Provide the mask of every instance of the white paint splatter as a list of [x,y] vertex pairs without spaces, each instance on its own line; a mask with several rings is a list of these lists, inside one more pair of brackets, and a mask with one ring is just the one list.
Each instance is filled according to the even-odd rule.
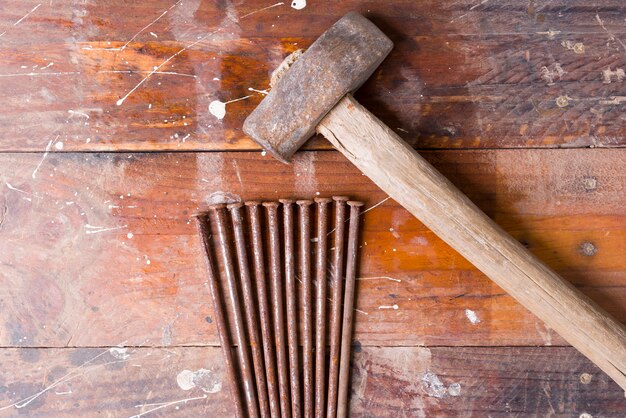
[[209,112],[217,118],[221,120],[225,117],[226,111],[225,103],[218,100],[215,100],[210,103],[209,108]]
[[88,234],[93,234],[110,231],[126,228],[127,228],[127,225],[120,226],[118,227],[107,227],[95,226],[87,224],[88,225],[85,225],[86,230],[85,233]]
[[80,72],[52,72],[36,73],[33,72],[29,73],[20,73],[4,74],[0,74],[0,77],[7,78],[26,76],[51,76],[74,75],[79,75],[82,73]]
[[68,113],[73,116],[75,115],[85,117],[86,119],[90,119],[89,115],[86,112],[71,110],[72,109],[68,110]]
[[284,4],[284,2],[279,2],[274,4],[246,14],[240,17],[240,19],[243,19],[249,16],[262,11],[279,6]]
[[43,162],[47,157],[50,151],[52,144],[59,138],[58,134],[54,140],[50,140],[46,147],[45,151],[42,157],[42,158],[34,170],[31,176],[34,180],[36,178],[36,174],[40,168]]
[[569,40],[565,40],[561,42],[561,45],[565,48],[572,51],[577,54],[583,54],[585,51],[585,47],[583,43],[579,42],[575,43]]
[[102,70],[97,72],[98,74],[109,73],[127,74],[131,75],[138,74],[146,74],[167,75],[171,75],[185,77],[193,78],[197,78],[198,76],[194,74],[181,73],[170,71],[157,71],[153,72],[151,71],[119,70]]
[[55,391],[55,394],[58,395],[68,395],[73,393],[71,389],[71,387],[69,390],[61,392]]
[[554,64],[554,69],[550,69],[544,65],[540,70],[540,77],[549,85],[553,85],[556,79],[562,79],[562,76],[566,73],[561,66],[559,62]]
[[[474,5],[469,8],[469,11],[472,11],[478,7],[488,2],[490,0],[483,0],[479,3]],[[459,20],[469,15],[469,12],[466,13],[451,20],[450,19],[450,23],[452,23],[457,20]]]
[[[147,410],[135,415],[134,415],[129,418],[139,418],[146,415],[158,410],[182,403],[186,403],[190,401],[205,399],[208,398],[206,394],[199,397],[194,397],[182,399],[174,401],[159,403],[147,404],[147,403],[136,405],[134,406],[138,408],[143,408],[147,406],[154,406],[154,408]],[[176,409],[180,408],[177,405]]]
[[377,203],[369,208],[361,212],[361,216],[367,212],[368,212],[374,209],[383,204],[390,199],[390,197],[386,197],[386,198]]
[[114,357],[119,360],[124,360],[129,359],[130,355],[127,351],[127,347],[112,347],[109,349],[109,353]]
[[397,282],[401,282],[403,280],[385,276],[376,276],[374,277],[364,277],[356,278],[356,280],[372,280],[385,279],[391,281]]
[[[116,102],[116,106],[121,106],[127,98],[146,82],[153,74],[157,73],[160,69],[186,50],[194,46],[219,32],[223,28],[221,27],[217,29],[196,38],[197,40],[185,46],[172,55],[157,66],[154,66],[152,71],[151,71],[136,85],[125,95]],[[282,1],[278,3],[274,4],[249,13],[239,18],[241,20],[255,13],[275,7],[284,4]],[[229,16],[226,18],[234,22],[234,18]],[[161,18],[158,16],[157,20]]]
[[428,395],[433,396],[437,398],[441,398],[445,396],[447,392],[447,390],[444,385],[436,374],[430,372],[426,372],[422,378],[422,381]]
[[249,98],[252,95],[248,95],[240,98],[231,100],[226,102],[222,102],[218,100],[212,101],[209,105],[209,112],[217,118],[221,120],[225,117],[226,113],[226,105],[235,102]]
[[222,388],[222,383],[215,371],[202,368],[195,371],[185,370],[181,371],[177,376],[176,380],[179,387],[183,390],[187,391],[197,387],[198,388],[207,393],[218,393]]
[[129,232],[128,234],[127,232],[127,237],[128,239],[132,239],[134,236],[135,235],[131,232]]
[[269,91],[267,89],[263,90],[258,90],[251,87],[249,87],[248,90],[251,91],[261,94],[265,95],[269,94]]
[[536,34],[542,35],[546,35],[549,39],[553,39],[556,35],[561,34],[561,31],[550,29],[548,31],[540,32],[536,32]]
[[622,47],[626,52],[626,44],[617,37],[612,32],[607,29],[599,15],[596,12],[596,19],[599,24],[605,32],[609,35],[609,39],[612,40],[616,40]]
[[202,41],[209,36],[217,32],[217,30],[205,35],[201,37],[195,41],[182,48],[168,58],[159,65],[154,67],[142,80],[125,95],[116,102],[116,106],[121,106],[128,97],[142,85],[154,74],[162,67],[186,50],[194,46]]
[[55,149],[61,151],[59,150],[63,150],[64,146],[64,143],[61,141],[54,143],[54,145]]
[[63,376],[41,390],[12,404],[0,407],[0,411],[6,410],[12,408],[21,409],[27,406],[42,395],[59,385],[67,382],[80,376],[83,376],[90,371],[98,369],[109,364],[124,362],[125,360],[117,360],[100,364],[96,364],[89,367],[85,367],[87,366],[110,351],[108,350],[104,350],[94,357],[86,361],[79,366],[73,369]]
[[293,0],[291,4],[291,7],[297,10],[300,10],[306,7],[307,3],[306,0]]
[[42,197],[36,194],[30,193],[14,186],[7,182],[5,182],[6,186],[11,190],[24,194],[28,195],[33,196],[39,199],[42,199]]
[[461,387],[460,383],[455,383],[457,382],[453,383],[448,387],[448,394],[453,397],[460,396],[461,392]]
[[398,310],[399,308],[400,307],[396,304],[392,305],[382,305],[377,308],[380,309],[391,309]]
[[456,382],[452,383],[447,389],[441,381],[439,377],[434,373],[430,372],[426,372],[422,377],[423,387],[427,395],[432,396],[438,398],[442,398],[448,396],[460,396],[461,392],[461,387],[460,383]]
[[[31,14],[37,10],[41,5],[41,4],[42,3],[38,4],[31,10],[15,22],[14,21],[13,26],[16,26],[29,16]],[[1,37],[8,31],[3,31],[5,32],[0,33],[0,37]]]
[[616,68],[616,70],[612,70],[610,66],[608,68],[602,71],[602,78],[604,84],[610,84],[612,81],[621,82],[626,76],[624,69],[620,68]]
[[465,309],[465,315],[470,322],[475,325],[481,322],[477,315],[474,311],[469,309]]

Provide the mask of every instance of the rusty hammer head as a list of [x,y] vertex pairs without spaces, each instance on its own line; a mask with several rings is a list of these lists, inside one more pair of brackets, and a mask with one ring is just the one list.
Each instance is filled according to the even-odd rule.
[[278,81],[269,94],[247,118],[244,123],[243,131],[280,161],[289,162],[290,158],[305,141],[314,134],[316,127],[320,121],[345,95],[358,89],[371,75],[392,49],[393,42],[369,20],[357,13],[351,12],[344,16],[316,40],[307,50],[286,72]]

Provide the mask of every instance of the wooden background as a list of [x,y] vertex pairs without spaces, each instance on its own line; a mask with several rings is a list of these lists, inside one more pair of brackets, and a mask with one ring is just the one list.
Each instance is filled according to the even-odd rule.
[[[338,18],[352,9],[366,14],[395,41],[395,49],[356,97],[415,147],[507,231],[622,322],[626,322],[626,139],[626,6],[622,1],[512,0],[355,2],[311,1],[302,9],[270,1],[149,0],[139,2],[82,0],[0,0],[0,327],[0,416],[231,416],[231,411],[203,269],[203,258],[191,216],[214,201],[344,194],[366,201],[356,322],[352,411],[354,416],[537,416],[625,417],[624,393],[611,380],[381,192],[321,138],[312,139],[289,167],[273,160],[241,132],[242,121],[262,98],[272,70],[293,50],[306,47]],[[246,98],[226,105],[226,116],[220,120],[208,111],[210,102]],[[184,391],[176,377],[191,372],[197,387]]]

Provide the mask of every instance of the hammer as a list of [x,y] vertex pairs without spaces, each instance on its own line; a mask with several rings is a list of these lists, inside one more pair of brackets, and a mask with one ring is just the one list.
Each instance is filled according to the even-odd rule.
[[316,40],[304,54],[290,66],[259,105],[244,122],[244,131],[281,162],[288,162],[295,151],[315,132],[323,135],[372,181],[466,259],[592,361],[626,391],[626,330],[624,326],[552,270],[497,225],[410,146],[353,98],[351,93],[363,84],[391,51],[393,44],[371,21],[354,12],[344,16]]

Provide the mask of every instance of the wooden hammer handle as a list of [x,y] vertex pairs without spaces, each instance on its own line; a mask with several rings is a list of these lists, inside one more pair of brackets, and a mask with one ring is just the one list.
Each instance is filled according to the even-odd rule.
[[355,165],[393,199],[399,203],[448,244],[593,362],[626,390],[626,331],[624,326],[544,264],[488,217],[449,181],[390,129],[357,102],[351,95],[347,95],[323,118],[316,130],[323,135]]

